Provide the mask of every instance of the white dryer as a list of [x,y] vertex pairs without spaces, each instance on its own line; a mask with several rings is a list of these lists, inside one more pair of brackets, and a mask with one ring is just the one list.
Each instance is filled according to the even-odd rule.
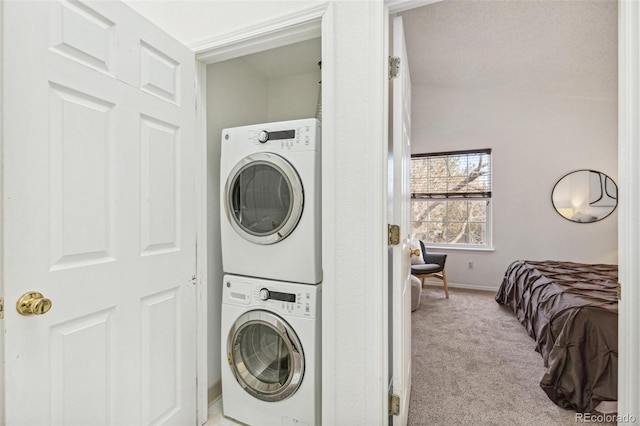
[[222,360],[221,372],[224,415],[250,425],[287,425],[308,426],[321,424],[321,350],[321,317],[320,312],[321,286],[288,283],[244,277],[225,275],[223,288],[221,334]]
[[316,284],[322,282],[321,255],[321,232],[320,125],[317,119],[303,119],[225,129],[222,133],[221,160],[221,235],[223,270],[227,273],[309,284]]

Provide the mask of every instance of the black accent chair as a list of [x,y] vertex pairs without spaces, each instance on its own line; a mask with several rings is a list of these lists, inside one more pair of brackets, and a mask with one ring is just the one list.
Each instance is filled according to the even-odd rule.
[[441,253],[428,253],[424,243],[420,240],[420,244],[424,261],[424,264],[415,264],[411,265],[411,274],[417,276],[421,281],[422,288],[424,285],[424,279],[430,277],[435,277],[443,281],[446,299],[449,299],[449,293],[445,269],[445,265],[447,254]]

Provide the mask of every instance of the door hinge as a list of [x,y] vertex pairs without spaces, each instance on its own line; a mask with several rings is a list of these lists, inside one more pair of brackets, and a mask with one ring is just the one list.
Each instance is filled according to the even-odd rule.
[[388,244],[391,245],[395,245],[399,244],[400,240],[400,227],[397,225],[390,225],[389,223],[388,228]]
[[393,394],[389,393],[389,407],[388,411],[389,415],[399,415],[400,413],[400,396]]
[[0,319],[3,319],[4,317],[4,299],[2,298],[0,298]]
[[389,73],[388,78],[391,79],[398,77],[400,69],[400,63],[401,61],[399,57],[391,57],[390,55],[389,60]]
[[621,300],[621,284],[619,281],[617,284],[617,299],[620,300]]

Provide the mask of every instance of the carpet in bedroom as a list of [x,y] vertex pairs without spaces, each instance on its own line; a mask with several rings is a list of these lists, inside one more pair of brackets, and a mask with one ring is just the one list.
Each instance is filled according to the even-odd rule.
[[540,388],[539,382],[545,370],[541,356],[534,350],[535,344],[509,309],[495,302],[493,293],[473,290],[450,289],[450,300],[445,299],[442,287],[425,287],[422,292],[421,305],[412,315],[412,384],[408,425],[576,425],[575,412],[557,407]]

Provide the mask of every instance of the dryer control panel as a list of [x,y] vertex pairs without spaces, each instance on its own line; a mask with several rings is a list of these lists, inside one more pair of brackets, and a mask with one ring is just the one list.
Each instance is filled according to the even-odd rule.
[[255,145],[261,145],[279,150],[288,151],[315,150],[316,128],[312,125],[316,123],[296,123],[292,128],[282,130],[278,129],[274,129],[272,125],[267,124],[248,131],[248,138]]
[[293,316],[309,318],[315,318],[319,316],[319,306],[321,295],[321,285],[294,284],[240,277],[233,277],[225,276],[223,291],[223,303],[250,307],[262,307],[285,316]]
[[259,124],[228,129],[224,129],[222,139],[224,144],[238,145],[243,145],[245,150],[248,147],[252,147],[251,152],[267,151],[271,152],[304,151],[317,151],[320,144],[320,137],[321,133],[319,120],[313,119],[302,119],[280,122]]

